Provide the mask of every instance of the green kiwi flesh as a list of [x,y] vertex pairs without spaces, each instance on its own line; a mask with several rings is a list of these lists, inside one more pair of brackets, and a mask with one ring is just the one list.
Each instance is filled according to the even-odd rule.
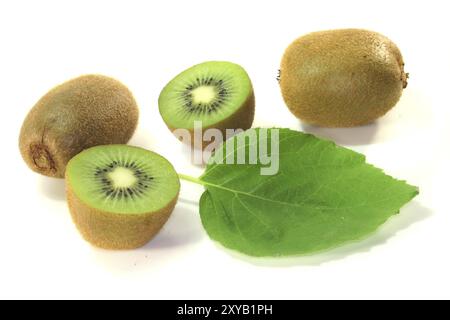
[[127,143],[134,133],[138,120],[138,108],[132,94],[123,84],[111,78],[99,75],[85,75],[69,81],[54,88],[38,101],[28,114],[25,119],[20,132],[19,145],[22,156],[29,167],[33,170],[44,175],[60,178],[64,177],[66,164],[74,155],[87,148],[97,145]]
[[246,71],[240,66],[231,62],[217,61],[211,61],[196,65],[184,71],[178,75],[165,86],[159,97],[159,111],[164,121],[170,130],[186,129],[193,133],[194,127],[194,121],[201,121],[203,130],[214,128],[222,130],[224,133],[226,129],[247,129],[251,127],[253,120],[255,103],[252,83]]
[[169,217],[176,203],[180,187],[179,178],[172,165],[163,157],[153,152],[141,148],[124,145],[107,145],[93,147],[83,151],[69,161],[66,172],[66,189],[69,208],[74,222],[85,239],[93,245],[106,249],[133,249],[143,246],[157,234]]
[[381,34],[371,31],[356,29],[342,29],[311,33],[299,38],[292,43],[286,50],[282,60],[280,72],[280,84],[283,97],[291,112],[303,121],[315,125],[326,127],[353,127],[367,124],[384,115],[398,102],[407,83],[407,75],[404,71],[404,62],[399,49],[393,42]]

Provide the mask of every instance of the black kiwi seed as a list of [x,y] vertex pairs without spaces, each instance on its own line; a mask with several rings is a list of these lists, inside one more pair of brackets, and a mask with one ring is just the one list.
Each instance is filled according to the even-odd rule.
[[[186,110],[191,113],[199,114],[209,113],[217,111],[220,105],[224,103],[229,95],[228,89],[224,87],[224,80],[216,80],[211,77],[206,78],[196,78],[195,84],[192,84],[186,87],[184,92],[181,93],[181,96],[184,101],[183,105]],[[195,104],[193,101],[192,91],[204,85],[210,86],[212,85],[217,88],[217,97],[211,102],[206,104],[204,103],[199,103]]]
[[[117,199],[132,197],[143,194],[145,189],[149,188],[148,183],[154,179],[154,177],[144,173],[138,166],[134,161],[130,163],[126,163],[121,161],[113,161],[104,168],[97,167],[94,172],[95,179],[98,179],[100,185],[100,189],[105,196],[113,196],[119,198]],[[110,172],[115,168],[120,166],[126,168],[132,168],[134,175],[138,180],[134,186],[125,188],[119,188],[117,189],[112,186],[112,182],[106,174]]]

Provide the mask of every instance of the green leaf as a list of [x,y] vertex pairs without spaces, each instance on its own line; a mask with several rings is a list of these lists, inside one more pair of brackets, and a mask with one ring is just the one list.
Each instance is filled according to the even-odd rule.
[[[398,213],[400,208],[418,194],[418,189],[384,174],[381,170],[367,164],[363,155],[310,135],[287,129],[268,129],[268,135],[262,135],[263,129],[251,129],[225,142],[212,159],[217,162],[235,156],[244,149],[248,152],[256,144],[247,139],[243,146],[237,147],[237,140],[245,135],[256,134],[258,145],[270,145],[275,135],[275,130],[279,130],[279,172],[275,175],[261,175],[261,168],[268,167],[259,161],[255,164],[209,164],[204,174],[198,179],[189,179],[205,185],[206,190],[200,199],[200,212],[202,223],[209,236],[226,247],[253,256],[277,256],[309,254],[333,248],[351,241],[359,240],[372,233],[390,217]],[[233,153],[226,155],[226,148],[232,144],[236,147]],[[276,148],[272,148],[272,154],[276,156]]]

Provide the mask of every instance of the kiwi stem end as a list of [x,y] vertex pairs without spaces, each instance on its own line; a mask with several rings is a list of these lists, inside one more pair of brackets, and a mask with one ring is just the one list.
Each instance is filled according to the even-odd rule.
[[51,154],[46,146],[42,144],[34,144],[30,146],[30,156],[36,169],[44,173],[49,173],[56,174],[57,170],[55,162]]

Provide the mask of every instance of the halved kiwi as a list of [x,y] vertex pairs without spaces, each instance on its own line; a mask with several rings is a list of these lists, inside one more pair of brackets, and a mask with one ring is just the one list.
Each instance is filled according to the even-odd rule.
[[159,97],[159,111],[164,121],[171,131],[178,129],[188,129],[192,136],[194,129],[194,121],[201,121],[203,130],[214,128],[221,130],[224,136],[226,129],[241,129],[245,130],[251,127],[254,117],[255,100],[251,81],[246,71],[240,66],[230,62],[211,61],[196,65],[179,74],[165,86]]
[[85,239],[96,246],[107,249],[131,249],[143,246],[155,236],[165,223],[173,210],[176,203],[180,187],[179,178],[172,165],[163,157],[153,152],[141,148],[124,145],[106,145],[93,147],[81,152],[69,161],[66,172],[67,196],[69,208],[73,219],[77,227]]

